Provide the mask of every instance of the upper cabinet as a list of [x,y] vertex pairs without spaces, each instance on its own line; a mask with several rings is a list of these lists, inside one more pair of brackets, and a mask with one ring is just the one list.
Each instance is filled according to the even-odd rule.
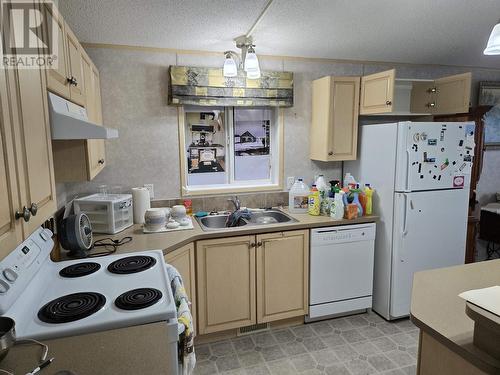
[[[102,115],[101,102],[100,83],[99,72],[93,63],[84,51],[82,54],[82,61],[84,76],[83,80],[85,89],[86,107],[89,119],[95,124],[102,125]],[[105,166],[105,141],[101,139],[92,139],[86,141],[86,156],[88,168],[87,175],[88,173],[87,179],[93,179]]]
[[[65,22],[55,6],[48,6],[48,3],[43,5],[43,13],[48,22],[44,23],[45,27],[49,25],[56,25],[55,32],[57,33],[52,38],[48,38],[48,40],[57,45],[58,59],[56,67],[51,69],[46,69],[47,79],[47,88],[57,94],[66,98],[70,98],[70,76],[68,64],[66,58],[68,54],[65,33]],[[44,33],[48,33],[48,29],[44,29]]]
[[396,69],[390,70],[362,77],[361,82],[360,105],[359,115],[430,115],[464,113],[469,111],[471,80],[471,73],[466,73],[433,80],[403,79],[396,78]]
[[[102,126],[102,111],[100,85],[99,71],[87,54],[68,25],[64,20],[55,7],[44,5],[45,16],[54,20],[57,26],[55,30],[57,34],[51,39],[58,45],[58,63],[56,68],[46,70],[48,90],[86,108],[89,121]],[[55,179],[59,182],[71,182],[91,180],[101,172],[106,165],[105,150],[105,141],[100,139],[93,139],[89,140],[81,140],[53,141],[53,155],[55,167]]]
[[81,105],[85,105],[85,84],[83,74],[83,60],[82,55],[83,49],[76,37],[67,24],[66,23],[65,28],[67,44],[67,58],[70,75],[69,79],[70,91],[70,100]]
[[395,80],[395,69],[366,76],[361,78],[360,114],[378,114],[389,113],[393,111],[394,92]]
[[15,212],[20,209],[19,204],[19,196],[17,184],[15,159],[13,129],[12,115],[10,110],[11,104],[7,82],[6,69],[0,69],[0,190],[2,193],[0,195],[0,259],[4,257],[22,241],[22,226],[19,220],[16,221]]
[[[101,172],[106,165],[105,148],[105,141],[101,139],[90,139],[86,140],[72,140],[66,141],[56,140],[52,142],[55,170],[55,175],[56,181],[61,182],[92,180],[97,174]],[[83,82],[85,102],[85,106],[89,120],[98,125],[102,125],[101,95],[100,90],[99,72],[86,53],[82,51],[81,57],[83,72]]]
[[[82,53],[83,49],[75,36],[58,11],[56,7],[52,6],[44,5],[44,13],[46,18],[54,21],[56,35],[51,38],[47,38],[57,45],[58,57],[56,68],[46,70],[47,78],[47,89],[53,92],[80,105],[85,105],[85,92],[83,74]],[[45,22],[46,27],[53,24],[50,22]],[[47,33],[48,29],[43,31]]]
[[25,234],[30,234],[55,212],[56,204],[54,174],[51,145],[50,127],[48,111],[47,96],[45,90],[44,72],[36,69],[19,69],[15,73],[13,78],[10,82],[10,89],[16,100],[16,105],[11,106],[15,121],[14,125],[15,145],[18,163],[19,185],[21,193],[22,213],[29,216],[29,220],[24,220]]
[[314,160],[328,161],[355,160],[357,152],[358,112],[360,77],[339,77],[327,76],[314,81],[312,87],[312,121],[310,131],[310,158]]
[[[49,120],[46,89],[45,72],[40,68],[20,69],[0,69],[0,185],[2,193],[0,199],[0,258],[4,257],[54,213],[56,209],[56,200]],[[19,27],[16,20],[6,20],[13,23],[13,27]]]

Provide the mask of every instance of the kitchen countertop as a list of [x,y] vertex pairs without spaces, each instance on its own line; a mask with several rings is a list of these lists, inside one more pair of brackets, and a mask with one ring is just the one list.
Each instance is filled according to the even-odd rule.
[[[166,322],[160,322],[82,335],[41,341],[49,347],[47,358],[54,357],[54,361],[39,374],[53,375],[61,371],[71,371],[72,375],[82,375],[97,374],[101,375],[130,374],[166,374],[165,358],[168,358],[166,339]],[[0,368],[10,371],[16,374],[25,374],[31,371],[38,365],[42,348],[36,344],[15,345],[0,364]],[[70,375],[70,372],[61,372],[60,375]]]
[[488,261],[446,268],[419,272],[414,275],[411,308],[411,318],[415,325],[447,347],[483,371],[490,374],[500,374],[500,359],[490,356],[473,345],[473,338],[474,322],[466,315],[465,308],[466,302],[457,294],[468,290],[500,285],[500,260]]
[[[335,226],[376,222],[379,216],[370,215],[350,220],[333,220],[329,217],[325,216],[313,216],[306,214],[295,214],[289,213],[286,209],[282,211],[299,221],[290,223],[282,223],[254,226],[246,226],[228,229],[205,231],[202,230],[195,218],[193,218],[193,229],[159,233],[143,234],[141,225],[134,225],[127,229],[114,235],[94,234],[94,241],[105,238],[120,239],[126,236],[133,236],[133,241],[118,247],[117,253],[125,253],[148,250],[162,250],[166,254],[194,241],[206,239],[275,232],[331,226]],[[99,252],[103,249],[98,249],[94,252]]]

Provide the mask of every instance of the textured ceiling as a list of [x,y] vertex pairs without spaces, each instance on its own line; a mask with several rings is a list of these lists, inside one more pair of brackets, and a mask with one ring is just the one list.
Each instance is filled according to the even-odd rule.
[[[489,67],[500,68],[500,56],[483,56],[482,52],[485,47],[490,31],[500,17],[500,0],[275,0],[253,34],[257,52],[261,54],[376,61]],[[93,43],[107,43],[192,50],[221,51],[234,48],[233,38],[243,34],[249,29],[265,5],[266,0],[59,0],[59,8],[81,41]]]

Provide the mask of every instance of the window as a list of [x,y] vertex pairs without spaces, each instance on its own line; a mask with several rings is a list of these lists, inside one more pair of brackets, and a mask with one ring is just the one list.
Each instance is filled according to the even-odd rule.
[[186,107],[179,109],[179,124],[181,151],[181,178],[183,195],[193,195],[211,193],[236,192],[256,190],[277,190],[282,188],[281,174],[282,158],[282,110],[267,108],[224,107]]

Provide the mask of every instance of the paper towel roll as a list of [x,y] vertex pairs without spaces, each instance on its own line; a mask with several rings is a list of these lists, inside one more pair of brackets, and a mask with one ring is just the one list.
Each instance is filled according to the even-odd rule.
[[133,215],[135,224],[144,224],[144,215],[146,210],[150,208],[150,200],[149,189],[141,187],[133,188],[132,187],[133,207]]

